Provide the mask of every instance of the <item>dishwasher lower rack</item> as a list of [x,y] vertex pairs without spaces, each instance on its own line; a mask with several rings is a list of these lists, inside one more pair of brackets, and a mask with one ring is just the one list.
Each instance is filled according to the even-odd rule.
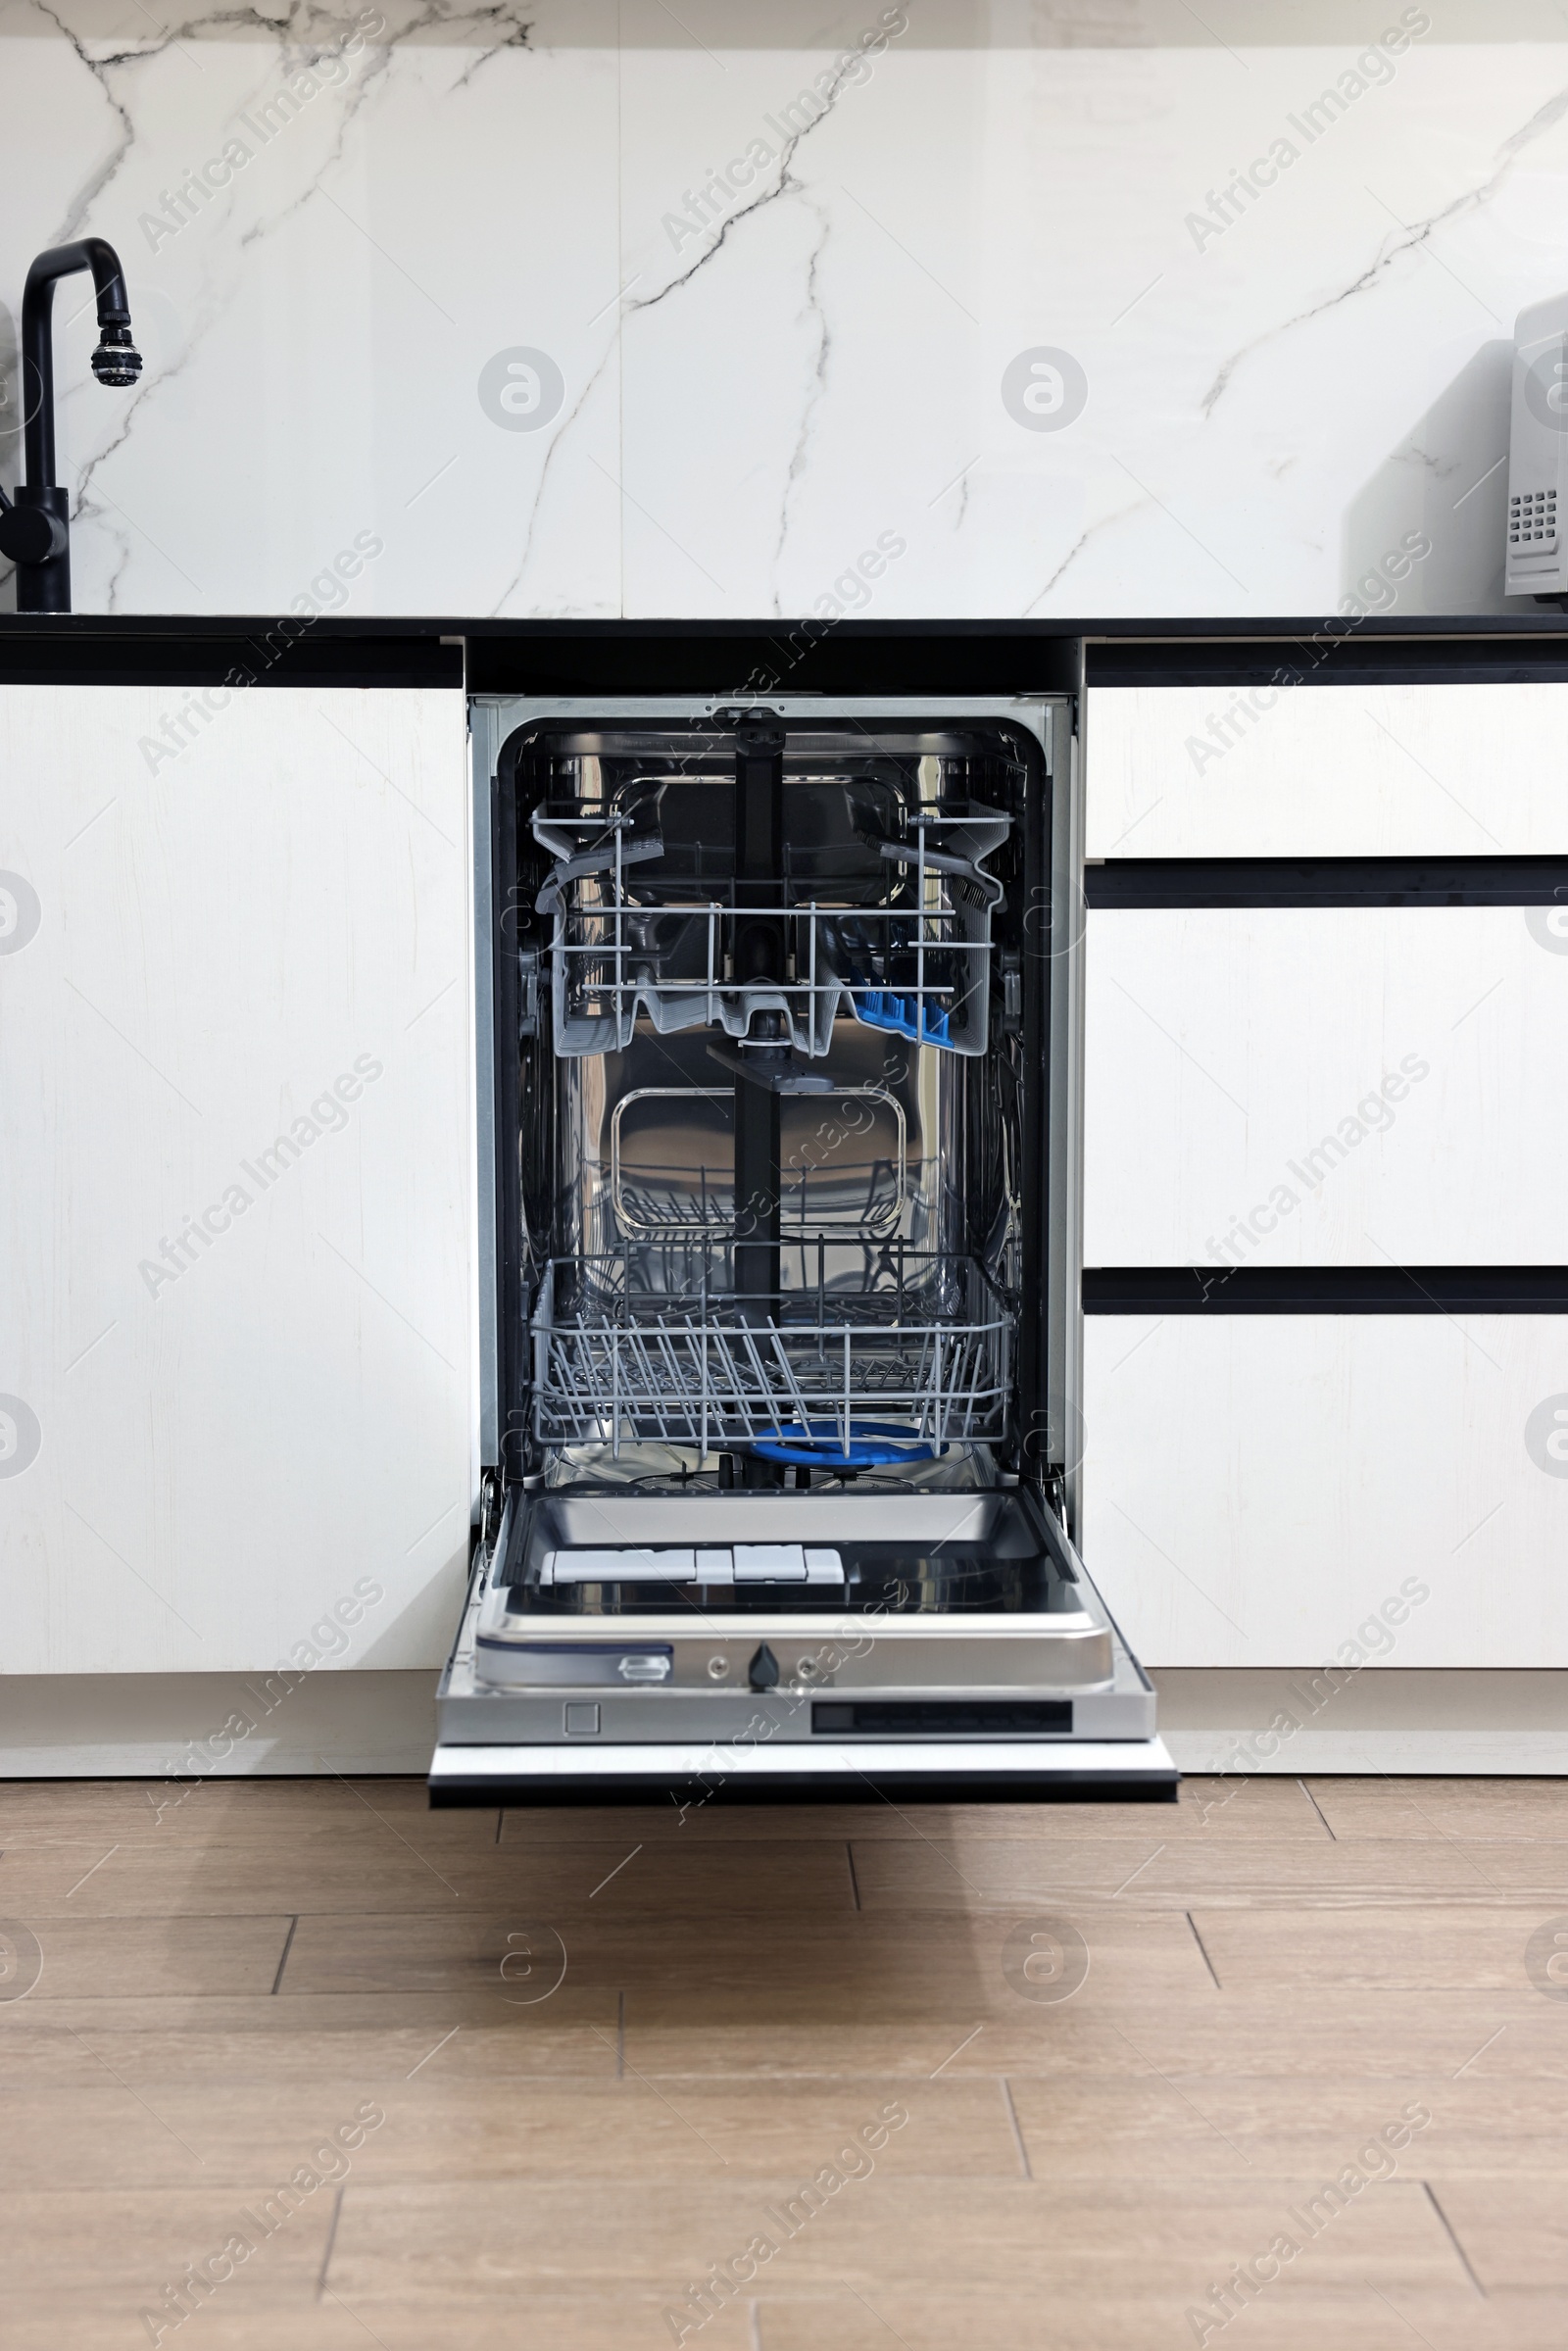
[[[868,1429],[885,1441],[937,1452],[949,1445],[993,1442],[1004,1437],[1011,1398],[1015,1308],[979,1263],[894,1247],[865,1250],[859,1267],[762,1298],[738,1297],[725,1279],[727,1252],[650,1249],[618,1256],[553,1260],[541,1282],[532,1318],[534,1435],[543,1445],[662,1444],[696,1446],[703,1455],[729,1445],[831,1442],[844,1457]],[[804,1247],[785,1253],[806,1272],[826,1253]],[[667,1288],[646,1277],[674,1276]]]

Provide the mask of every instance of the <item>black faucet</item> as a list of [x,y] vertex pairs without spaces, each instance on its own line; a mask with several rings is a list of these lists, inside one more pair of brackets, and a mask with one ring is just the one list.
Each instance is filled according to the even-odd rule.
[[41,253],[32,263],[25,281],[22,318],[22,369],[24,421],[25,479],[12,500],[0,489],[0,553],[16,564],[19,612],[70,612],[69,494],[55,482],[54,403],[51,319],[55,285],[60,278],[90,269],[95,283],[100,340],[90,362],[96,379],[109,387],[126,387],[137,381],[143,363],[131,340],[129,313],[121,262],[113,247],[101,238],[90,237]]

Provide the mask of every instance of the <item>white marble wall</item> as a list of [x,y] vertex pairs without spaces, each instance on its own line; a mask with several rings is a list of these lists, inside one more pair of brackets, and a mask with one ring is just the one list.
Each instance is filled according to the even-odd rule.
[[[0,5],[0,86],[6,93],[0,346],[15,418],[15,309],[31,253],[84,229],[110,236],[125,257],[147,372],[134,394],[103,392],[87,376],[92,315],[74,286],[60,301],[61,456],[74,498],[78,611],[277,611],[306,596],[355,612],[537,614],[1225,614],[1325,612],[1372,575],[1371,601],[1406,612],[1500,610],[1506,351],[1518,308],[1568,287],[1568,19],[1546,0],[67,0]],[[1021,422],[1003,397],[1010,364],[1041,347],[1068,354],[1081,413]],[[486,366],[521,349],[547,355],[543,423],[511,430],[480,403]],[[249,149],[209,203],[160,230],[166,194],[239,139]],[[749,149],[756,177],[685,227],[686,195]],[[1376,567],[1413,530],[1433,551],[1396,589]],[[346,587],[329,567],[363,533],[381,548]],[[886,533],[903,548],[872,583],[854,565]],[[1244,170],[1255,183],[1224,222],[1209,202]]]

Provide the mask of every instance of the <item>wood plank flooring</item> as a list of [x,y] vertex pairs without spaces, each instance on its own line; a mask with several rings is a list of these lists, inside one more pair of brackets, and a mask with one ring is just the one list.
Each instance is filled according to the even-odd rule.
[[678,2341],[723,2351],[1139,2351],[1219,2341],[1241,2351],[1556,2351],[1568,2337],[1568,1787],[1560,1782],[1188,1781],[1178,1807],[911,1807],[429,1813],[419,1783],[0,1784],[0,2351],[108,2351],[177,2340],[185,2351],[652,2351]]

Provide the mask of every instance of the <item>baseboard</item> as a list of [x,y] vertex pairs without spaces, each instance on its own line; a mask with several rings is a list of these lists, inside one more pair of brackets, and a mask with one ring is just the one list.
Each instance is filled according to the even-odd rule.
[[[320,1671],[270,1689],[262,1676],[176,1674],[4,1677],[0,1682],[0,1778],[211,1777],[417,1774],[427,1771],[436,1740],[433,1671]],[[1389,1670],[1370,1667],[1327,1690],[1312,1669],[1158,1669],[1151,1672],[1158,1693],[1160,1729],[1179,1767],[1188,1772],[1568,1776],[1568,1674],[1543,1671]]]
[[320,1670],[284,1681],[275,1675],[173,1674],[10,1676],[0,1679],[0,1778],[221,1777],[407,1774],[427,1772],[436,1739],[434,1671]]
[[1158,1694],[1158,1726],[1179,1767],[1188,1772],[1539,1776],[1568,1776],[1568,1674],[1553,1671],[1412,1670],[1369,1667],[1332,1683],[1317,1669],[1150,1669]]

